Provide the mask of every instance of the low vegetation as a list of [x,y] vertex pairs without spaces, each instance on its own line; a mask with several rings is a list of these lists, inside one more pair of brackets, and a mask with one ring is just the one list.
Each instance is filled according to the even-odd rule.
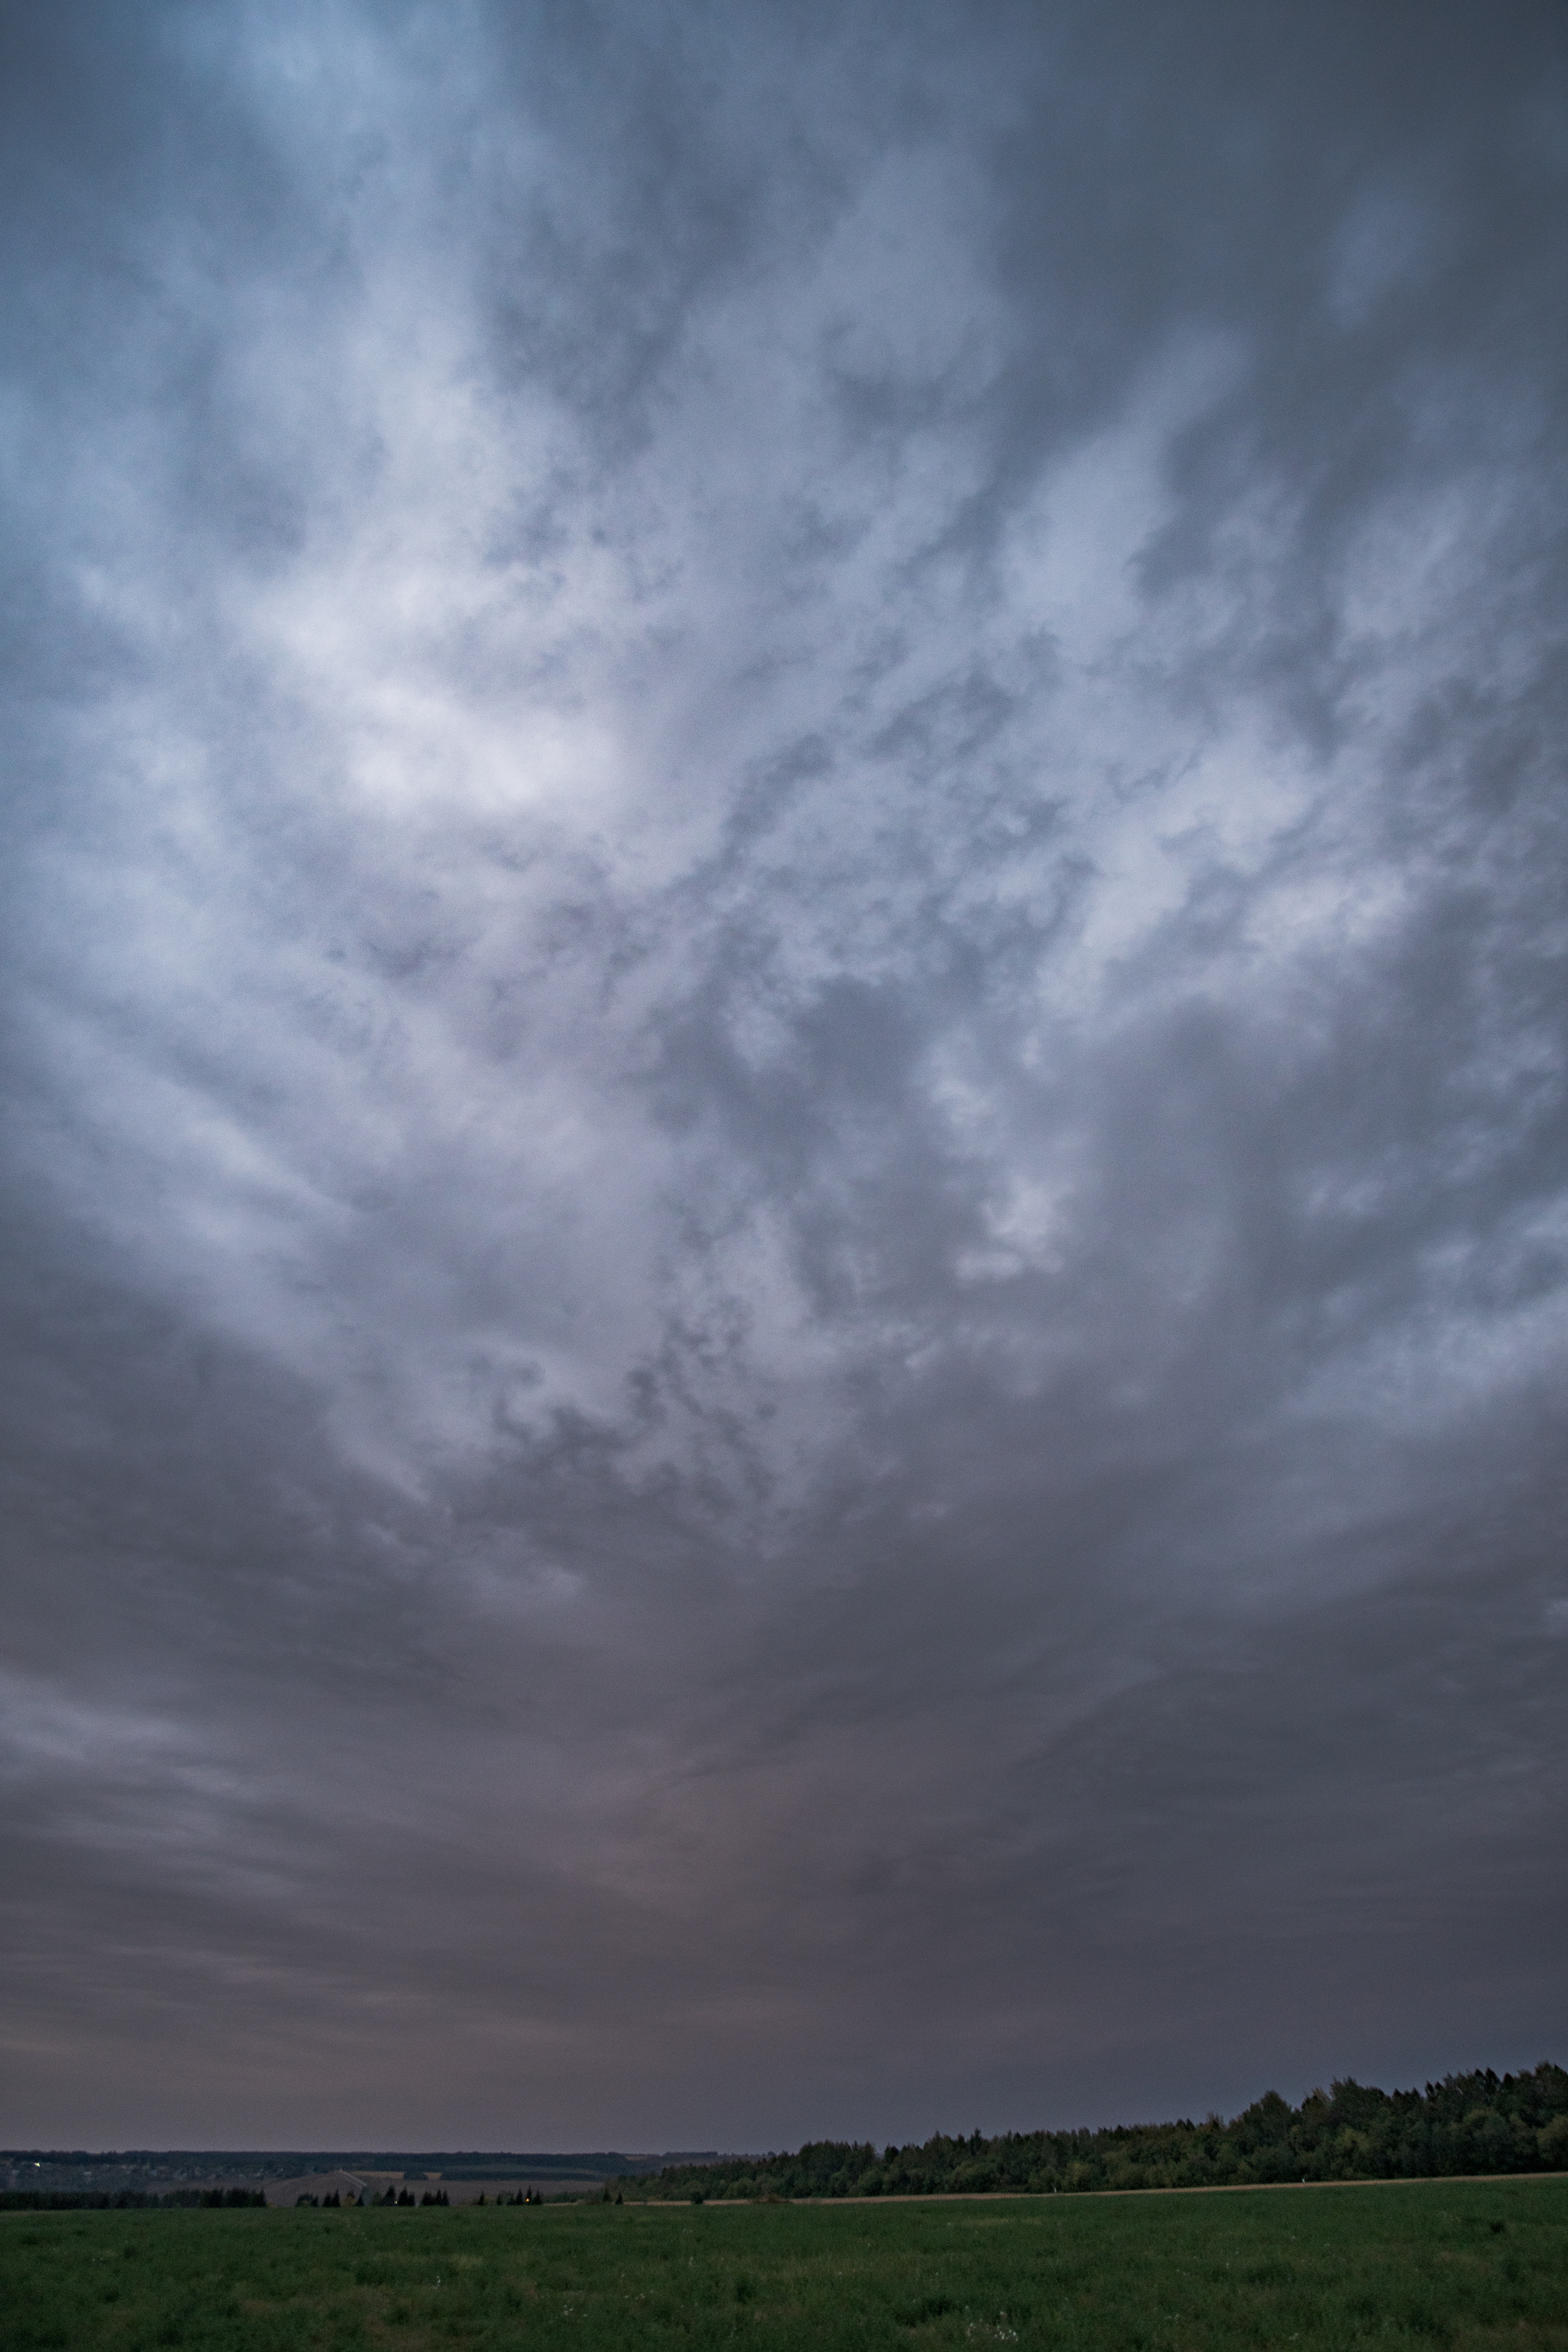
[[20,2352],[426,2352],[447,2345],[484,2352],[650,2352],[750,2345],[764,2352],[917,2352],[918,2347],[1069,2347],[1072,2352],[1568,2352],[1568,2182],[1519,2179],[1131,2199],[1038,2198],[969,2202],[518,2207],[26,2213],[0,2216],[0,2343]]

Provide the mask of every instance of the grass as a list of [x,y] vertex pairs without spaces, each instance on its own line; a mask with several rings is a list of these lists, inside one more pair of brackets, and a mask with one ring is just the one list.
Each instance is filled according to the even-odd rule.
[[661,2347],[916,2352],[937,2347],[1049,2346],[1062,2352],[1230,2352],[1274,2346],[1323,2352],[1568,2352],[1568,2181],[1520,2180],[1199,2195],[749,2207],[19,2214],[0,2217],[0,2345],[14,2352],[419,2352],[422,2347],[629,2352]]

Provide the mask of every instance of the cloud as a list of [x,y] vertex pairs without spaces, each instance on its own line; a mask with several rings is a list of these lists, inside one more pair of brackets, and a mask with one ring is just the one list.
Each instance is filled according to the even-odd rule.
[[[11,83],[24,178],[3,431],[16,634],[7,859],[11,1532],[16,2128],[33,2139],[774,2145],[809,2132],[1077,2120],[1542,2053],[1561,1925],[1531,1906],[1562,1780],[1553,1726],[1564,1283],[1559,214],[1562,40],[1544,13],[1424,16],[1418,47],[1344,14],[1273,34],[1217,3],[1181,30],[1138,13],[778,11],[740,28],[691,11],[74,11],[25,37]],[[1494,1906],[1522,1921],[1506,1966],[1487,1941]]]

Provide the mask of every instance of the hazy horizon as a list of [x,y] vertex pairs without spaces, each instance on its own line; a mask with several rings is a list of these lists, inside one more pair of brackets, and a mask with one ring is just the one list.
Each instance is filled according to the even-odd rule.
[[1352,2074],[1385,2087],[1563,2054],[1568,1291],[1567,580],[1568,26],[1559,7],[1192,5],[498,0],[75,0],[8,15],[2,37],[5,645],[5,1636],[0,1654],[0,2137],[18,2145],[769,2147],[1196,2116]]

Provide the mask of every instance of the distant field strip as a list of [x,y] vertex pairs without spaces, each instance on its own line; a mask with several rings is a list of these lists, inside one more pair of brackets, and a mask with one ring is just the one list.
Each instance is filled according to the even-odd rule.
[[748,2205],[88,2212],[0,2216],[0,2345],[19,2352],[431,2352],[449,2345],[486,2352],[634,2352],[745,2345],[782,2352],[1000,2344],[1093,2352],[1568,2352],[1568,2181],[1534,2178],[1423,2184],[1422,2195],[1389,2199],[1361,2184],[1331,2198],[1288,2198],[1255,2189],[1218,2197],[1150,2194]]

